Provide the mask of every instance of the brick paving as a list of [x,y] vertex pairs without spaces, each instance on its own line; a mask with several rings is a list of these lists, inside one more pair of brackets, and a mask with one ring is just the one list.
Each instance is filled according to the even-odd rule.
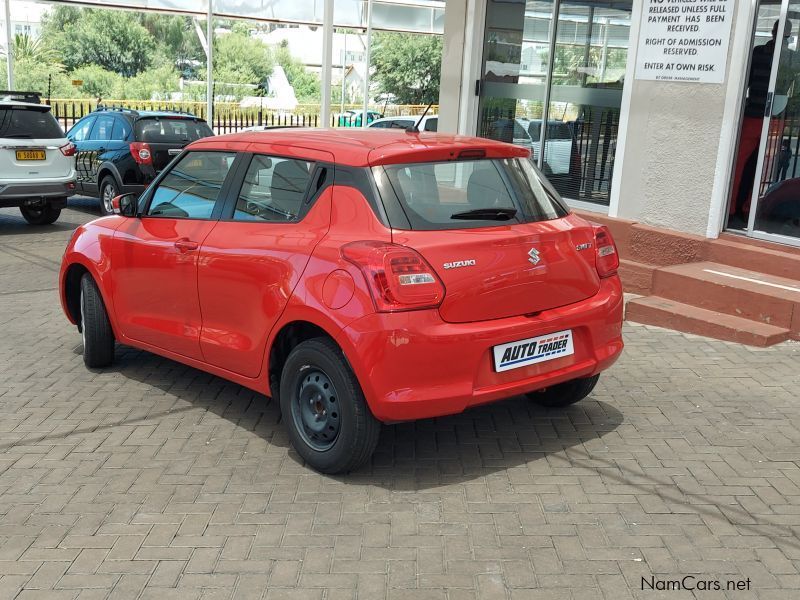
[[[75,202],[54,227],[27,227],[14,209],[0,213],[0,599],[200,598],[469,600],[473,599],[800,598],[800,397],[800,343],[756,349],[640,326],[626,326],[627,352],[587,400],[564,411],[540,409],[519,397],[457,416],[385,428],[372,465],[346,477],[321,476],[307,469],[289,448],[277,408],[262,396],[212,376],[144,352],[120,348],[114,367],[93,373],[83,367],[79,334],[62,316],[55,289],[58,260],[73,226],[94,217],[93,202]],[[642,591],[642,579],[664,582],[685,576],[722,582],[749,580],[749,592]]]

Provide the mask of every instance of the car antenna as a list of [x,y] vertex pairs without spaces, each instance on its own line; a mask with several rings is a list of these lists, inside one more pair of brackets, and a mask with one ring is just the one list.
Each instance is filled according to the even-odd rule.
[[433,102],[431,102],[426,108],[423,113],[419,118],[412,128],[408,129],[408,133],[419,133],[419,127],[422,121],[432,106]]

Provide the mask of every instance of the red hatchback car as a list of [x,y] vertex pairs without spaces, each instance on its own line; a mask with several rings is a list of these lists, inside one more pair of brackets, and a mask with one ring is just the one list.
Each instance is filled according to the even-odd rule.
[[608,230],[571,214],[522,148],[485,139],[387,130],[284,130],[211,137],[190,144],[139,198],[124,195],[114,200],[117,213],[78,227],[65,252],[60,275],[61,300],[65,313],[83,335],[85,365],[95,368],[111,364],[116,342],[150,351],[225,378],[278,399],[294,448],[313,467],[328,474],[352,470],[368,460],[376,445],[381,424],[453,414],[473,406],[521,394],[549,406],[564,406],[584,398],[621,352],[622,293],[616,248]]

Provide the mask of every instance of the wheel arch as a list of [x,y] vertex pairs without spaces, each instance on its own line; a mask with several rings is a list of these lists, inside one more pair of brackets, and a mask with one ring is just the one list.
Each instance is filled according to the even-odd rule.
[[119,191],[122,185],[122,178],[117,167],[113,163],[106,161],[99,166],[97,180],[98,194],[101,193],[100,187],[104,178],[109,175],[113,177]]
[[277,332],[272,337],[268,348],[267,369],[268,384],[272,398],[279,400],[280,379],[283,368],[289,355],[294,347],[303,342],[318,337],[326,337],[335,342],[341,349],[341,345],[334,335],[316,323],[302,319],[294,319],[283,324]]
[[84,274],[89,274],[95,282],[106,310],[112,330],[117,338],[118,330],[112,303],[106,292],[106,283],[97,268],[91,261],[80,255],[74,255],[73,259],[63,270],[60,290],[64,311],[69,320],[80,329],[80,282]]

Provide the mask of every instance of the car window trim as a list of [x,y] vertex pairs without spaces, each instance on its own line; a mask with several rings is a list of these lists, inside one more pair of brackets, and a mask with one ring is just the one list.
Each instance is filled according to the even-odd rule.
[[[136,217],[143,219],[147,218],[158,219],[175,219],[183,221],[218,221],[231,190],[231,186],[241,167],[241,153],[236,151],[221,149],[189,149],[176,156],[159,174],[145,191],[136,204],[142,207],[137,212]],[[208,218],[183,217],[150,215],[148,213],[155,190],[165,178],[185,156],[193,152],[234,154],[234,160],[225,177],[211,214]],[[140,203],[143,198],[144,204]]]
[[[279,154],[270,154],[263,152],[248,152],[240,153],[247,156],[243,158],[241,168],[232,184],[232,189],[236,192],[231,194],[221,211],[220,221],[226,222],[268,225],[273,224],[279,225],[290,224],[296,224],[302,222],[315,203],[318,198],[327,187],[333,183],[332,173],[334,165],[330,163],[305,159],[297,156],[287,156]],[[311,177],[301,199],[301,209],[296,219],[282,221],[252,220],[234,219],[235,209],[242,191],[247,172],[255,156],[303,161],[312,165]],[[325,182],[310,196],[308,196],[313,186],[317,183],[322,169],[327,169],[325,176]]]

